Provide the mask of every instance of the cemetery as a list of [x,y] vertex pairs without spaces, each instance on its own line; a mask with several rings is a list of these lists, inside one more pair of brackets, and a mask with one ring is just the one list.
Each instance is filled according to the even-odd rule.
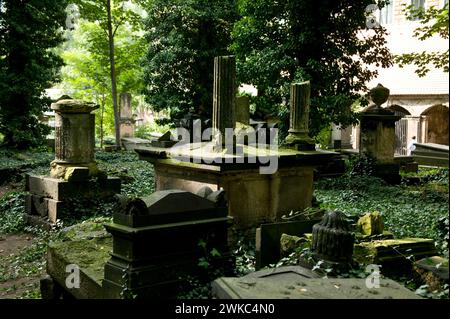
[[[0,299],[351,299],[448,299],[448,200],[448,144],[415,143],[409,155],[396,155],[399,122],[403,116],[388,107],[392,91],[381,82],[371,86],[365,81],[366,90],[349,103],[337,90],[329,99],[323,95],[333,84],[322,82],[328,76],[297,75],[283,83],[282,100],[270,102],[282,110],[275,114],[264,110],[264,100],[274,89],[245,78],[242,54],[237,43],[232,52],[215,53],[208,58],[202,100],[195,104],[183,104],[185,96],[172,105],[176,91],[158,97],[167,107],[160,109],[154,99],[157,73],[145,68],[146,92],[141,95],[126,85],[117,87],[111,70],[112,96],[107,102],[100,77],[94,77],[96,93],[66,89],[77,82],[66,73],[58,96],[44,100],[47,111],[34,125],[52,134],[35,133],[43,140],[36,144],[19,132],[20,121],[1,122],[13,113],[2,111],[18,99],[16,93],[6,102],[0,99],[0,280]],[[346,125],[358,125],[358,149],[344,148],[348,141],[333,144],[329,128],[344,121],[350,111],[355,121]],[[181,71],[162,86],[167,90],[175,82],[190,81]],[[260,91],[254,96],[241,93],[244,83],[253,83]],[[150,113],[155,118],[151,124],[142,124]],[[345,100],[348,108],[336,109],[339,101]],[[147,10],[150,14],[157,9],[157,1]],[[350,104],[358,102],[360,107],[350,110]],[[303,72],[316,72],[303,65]],[[146,110],[139,109],[144,103],[150,103]],[[4,13],[15,10],[5,5]],[[92,27],[86,19],[85,31]],[[131,70],[133,79],[140,71]],[[47,114],[52,114],[54,121],[48,121]],[[113,71],[113,53],[109,64]],[[160,124],[169,118],[170,125]]]

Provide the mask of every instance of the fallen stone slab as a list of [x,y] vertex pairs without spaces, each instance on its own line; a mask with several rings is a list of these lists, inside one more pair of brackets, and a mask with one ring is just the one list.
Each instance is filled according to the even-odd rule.
[[380,284],[378,288],[368,288],[366,284],[366,279],[354,278],[337,279],[335,278],[319,278],[311,271],[305,268],[298,266],[291,266],[257,272],[240,278],[232,277],[223,277],[214,281],[212,285],[212,293],[215,298],[222,299],[420,299],[422,298],[393,280],[384,278],[380,278]]
[[430,291],[440,291],[443,285],[449,282],[449,270],[448,259],[438,256],[431,256],[433,257],[424,258],[420,260],[415,262],[413,268],[416,279],[427,285]]

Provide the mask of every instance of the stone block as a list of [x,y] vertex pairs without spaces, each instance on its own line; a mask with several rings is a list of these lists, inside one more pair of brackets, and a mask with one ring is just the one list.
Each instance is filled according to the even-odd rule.
[[371,212],[373,213],[368,213],[363,216],[358,220],[357,225],[358,230],[364,235],[368,235],[371,236],[375,235],[382,234],[384,230],[384,224],[383,219],[380,213],[378,212]]
[[89,179],[89,168],[87,167],[70,167],[66,169],[64,179],[69,182],[74,182],[85,181]]
[[310,247],[311,241],[312,240],[308,240],[304,235],[303,237],[295,236],[284,234],[283,233],[280,239],[280,256],[283,257],[287,256],[292,253],[296,251],[297,249],[301,249]]
[[414,238],[405,238],[401,239],[397,239],[377,240],[355,244],[354,247],[353,258],[360,263],[369,264],[386,264],[392,266],[390,270],[394,270],[395,266],[410,265],[410,260],[413,256],[414,259],[420,259],[428,256],[432,256],[436,254],[436,248],[432,239]]
[[119,178],[113,177],[103,180],[94,180],[74,182],[70,182],[45,176],[40,176],[30,175],[28,178],[28,186],[30,193],[37,196],[41,196],[58,201],[63,201],[75,197],[102,196],[110,196],[120,192],[121,184]]
[[443,258],[439,256],[431,256],[433,257],[424,258],[415,262],[413,268],[416,279],[422,284],[427,284],[430,291],[441,291],[443,284],[448,284],[449,280],[449,268],[448,259]]

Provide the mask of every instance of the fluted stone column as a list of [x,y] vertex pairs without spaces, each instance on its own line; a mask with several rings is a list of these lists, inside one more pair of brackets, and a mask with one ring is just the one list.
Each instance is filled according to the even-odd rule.
[[309,119],[310,97],[310,84],[309,80],[304,82],[291,84],[290,95],[290,127],[285,142],[288,147],[293,147],[299,150],[315,150],[315,141],[308,136],[309,130]]
[[97,167],[94,159],[95,137],[95,115],[90,113],[99,107],[93,104],[78,100],[65,99],[52,104],[51,107],[55,112],[55,159],[51,164],[51,177],[58,178],[66,177],[66,173],[69,168],[75,168],[83,167],[89,170],[89,175],[95,175],[97,172]]
[[234,56],[222,56],[214,58],[214,76],[213,99],[213,116],[212,123],[214,134],[214,139],[218,142],[218,134],[221,134],[221,145],[217,145],[220,147],[225,145],[225,129],[230,128],[234,130],[236,121],[235,117],[236,99],[236,65]]

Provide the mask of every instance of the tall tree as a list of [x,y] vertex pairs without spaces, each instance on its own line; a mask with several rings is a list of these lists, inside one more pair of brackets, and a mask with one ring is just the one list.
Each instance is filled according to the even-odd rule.
[[215,56],[229,54],[228,46],[231,42],[230,34],[233,24],[237,18],[237,0],[154,0],[146,8],[148,16],[146,23],[146,36],[149,47],[146,57],[143,63],[146,101],[156,110],[169,110],[171,123],[181,118],[191,109],[196,113],[211,114],[212,106],[213,74],[213,61]]
[[[415,37],[422,41],[437,36],[448,40],[449,36],[449,6],[447,1],[443,7],[439,8],[432,6],[426,9],[421,8],[417,8],[412,5],[405,7],[408,20],[419,20],[421,26],[414,30],[414,37]],[[448,73],[449,71],[449,49],[440,52],[439,51],[431,52],[427,51],[406,53],[395,56],[395,61],[401,68],[405,65],[412,64],[416,66],[416,73],[421,77],[425,76],[430,70],[430,66]]]
[[[102,143],[104,133],[114,133],[114,114],[112,105],[110,72],[109,45],[105,39],[105,33],[98,24],[81,19],[75,29],[62,54],[66,66],[62,70],[62,82],[60,86],[68,94],[74,97],[94,102],[100,105],[99,116],[96,117],[97,123],[97,129]],[[117,77],[117,92],[128,92],[134,95],[140,94],[142,87],[142,74],[139,62],[145,51],[145,41],[138,32],[133,32],[130,26],[126,25],[119,29],[115,37],[115,69]]]
[[115,52],[115,39],[118,29],[126,24],[136,28],[140,27],[142,20],[142,11],[138,5],[147,3],[147,0],[124,0],[120,1],[108,0],[69,0],[73,3],[79,6],[81,17],[92,22],[98,23],[106,35],[105,39],[108,46],[109,66],[111,85],[111,95],[113,103],[114,114],[116,147],[120,148],[120,118],[118,102],[117,85],[116,59]]
[[68,1],[62,0],[3,0],[0,9],[0,131],[4,136],[3,144],[11,147],[25,148],[41,144],[48,130],[45,125],[39,123],[39,118],[50,103],[50,99],[44,95],[45,89],[50,88],[54,82],[58,80],[59,70],[63,63],[54,49],[63,42],[62,31],[65,24],[66,16],[65,9]]
[[258,89],[257,107],[265,109],[282,116],[285,130],[287,125],[288,113],[287,103],[290,83],[301,80],[311,80],[311,91],[312,104],[310,120],[311,135],[314,135],[332,122],[347,125],[355,122],[356,117],[352,110],[352,105],[361,98],[361,94],[367,90],[366,83],[377,74],[368,67],[369,64],[386,67],[390,65],[391,58],[388,50],[385,46],[385,29],[379,27],[375,29],[367,29],[367,8],[374,0],[341,0],[337,1],[323,0],[281,0],[277,1],[261,0],[241,0],[240,5],[240,12],[242,19],[236,23],[233,32],[234,42],[232,48],[238,58],[238,76],[241,82],[252,84]]

